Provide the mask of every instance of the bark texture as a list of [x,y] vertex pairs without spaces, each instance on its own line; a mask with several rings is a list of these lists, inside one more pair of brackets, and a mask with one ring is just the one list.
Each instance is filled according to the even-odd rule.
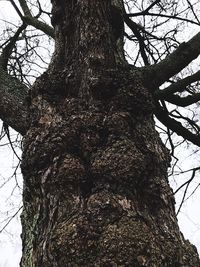
[[0,117],[3,121],[14,129],[18,132],[23,135],[25,134],[28,128],[28,113],[27,108],[29,96],[28,98],[28,89],[25,85],[21,84],[18,80],[12,77],[3,70],[0,66]]
[[55,53],[49,68],[36,82],[32,90],[29,112],[31,125],[24,139],[22,170],[24,177],[24,208],[22,216],[23,232],[23,256],[21,262],[21,267],[106,266],[175,266],[200,266],[196,248],[183,238],[178,227],[174,209],[174,198],[167,179],[167,168],[170,162],[169,153],[162,143],[156,131],[153,119],[154,103],[150,91],[145,87],[139,70],[132,71],[125,62],[120,37],[116,41],[116,32],[113,28],[112,10],[114,5],[121,12],[121,1],[87,0],[67,0],[53,1],[53,15],[52,22],[55,28],[56,44]]

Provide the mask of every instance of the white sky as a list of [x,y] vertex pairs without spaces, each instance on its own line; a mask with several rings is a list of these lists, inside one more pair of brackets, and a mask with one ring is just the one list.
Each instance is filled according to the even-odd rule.
[[[18,162],[16,158],[13,154],[11,147],[8,145],[0,146],[0,266],[1,267],[19,267],[19,263],[21,256],[21,241],[20,237],[21,229],[19,214],[11,221],[4,231],[1,230],[4,226],[9,220],[18,210],[21,207],[22,203],[21,197],[22,193],[22,180],[19,169],[17,172],[18,173],[17,177],[12,177]],[[0,144],[7,143],[6,137],[4,138]],[[16,178],[19,186],[16,187]],[[17,149],[19,156],[21,152]]]
[[[17,161],[14,157],[11,148],[8,146],[0,146],[0,267],[19,267],[19,265],[21,254],[21,241],[20,236],[21,230],[19,213],[2,233],[1,230],[7,221],[3,221],[16,212],[21,205],[21,189],[16,186],[15,178],[9,179],[13,174]],[[185,238],[189,239],[197,247],[200,253],[200,214],[199,210],[200,196],[200,188],[193,197],[187,200],[182,209],[178,217],[179,223],[181,230],[184,234]],[[16,20],[15,12],[13,12],[11,5],[8,1],[0,0],[0,25],[2,28],[5,24],[4,20],[9,16],[9,21],[15,22]],[[180,150],[179,156],[184,168],[190,168],[194,163],[194,157],[192,161],[186,157],[192,152],[187,148],[186,150]],[[185,177],[177,178],[176,182],[171,181],[173,186],[177,187],[176,183],[179,185],[183,183],[183,179],[188,179],[192,173],[188,173]],[[198,175],[194,183],[196,186],[200,181],[200,175]],[[21,176],[18,174],[18,182],[21,187],[22,185]],[[179,203],[181,196],[181,191],[177,197],[177,203]],[[196,161],[197,165],[199,162],[199,156],[197,153]],[[2,184],[7,180],[9,180],[3,188]],[[5,138],[4,142],[6,142]]]

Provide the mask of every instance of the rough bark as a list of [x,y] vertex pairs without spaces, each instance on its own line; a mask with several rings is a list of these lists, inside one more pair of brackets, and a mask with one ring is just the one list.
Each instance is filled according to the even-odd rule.
[[28,110],[27,110],[29,98],[28,95],[28,89],[25,85],[21,84],[18,80],[12,77],[4,70],[0,67],[0,117],[3,121],[14,129],[18,132],[23,135],[25,134],[28,128]]
[[[49,68],[36,82],[31,93],[30,116],[31,125],[24,139],[22,170],[24,178],[24,207],[22,216],[23,234],[23,256],[21,262],[21,267],[92,266],[200,266],[196,248],[183,238],[179,230],[174,209],[174,198],[167,179],[167,168],[170,162],[169,153],[162,143],[155,129],[153,118],[154,104],[150,90],[143,85],[149,82],[141,80],[143,76],[138,70],[132,71],[125,62],[120,39],[116,40],[111,18],[112,10],[110,1],[69,0],[65,1],[53,1],[53,22],[55,29],[56,46],[55,53]],[[119,9],[122,3],[115,0],[115,4]]]

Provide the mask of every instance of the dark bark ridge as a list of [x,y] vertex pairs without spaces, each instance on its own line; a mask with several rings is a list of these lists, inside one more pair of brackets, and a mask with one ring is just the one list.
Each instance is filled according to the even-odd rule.
[[185,241],[179,230],[174,209],[174,198],[167,180],[167,168],[170,162],[169,153],[162,143],[156,131],[152,117],[155,108],[151,93],[144,85],[138,72],[129,71],[126,62],[123,63],[120,48],[115,42],[109,18],[111,11],[111,1],[77,1],[53,1],[53,23],[55,28],[56,50],[48,71],[41,76],[34,85],[31,96],[30,113],[30,127],[24,139],[22,170],[24,177],[24,208],[22,216],[23,234],[23,255],[21,263],[22,267],[92,266],[200,266],[196,250],[189,242]]

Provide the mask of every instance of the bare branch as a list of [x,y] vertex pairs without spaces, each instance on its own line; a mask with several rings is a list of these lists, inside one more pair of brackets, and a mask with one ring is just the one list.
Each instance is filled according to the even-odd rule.
[[200,146],[200,135],[198,135],[194,134],[187,129],[179,122],[174,119],[170,118],[169,114],[161,107],[159,103],[157,103],[155,115],[156,115],[157,119],[167,127],[169,128],[178,135],[198,146]]
[[33,17],[32,16],[32,15],[28,6],[26,0],[19,0],[20,5],[23,11],[25,16]]
[[152,88],[155,90],[158,86],[162,84],[170,78],[181,71],[183,69],[190,63],[199,56],[200,52],[200,31],[199,33],[195,35],[192,39],[187,42],[182,43],[173,53],[169,55],[163,60],[158,63],[151,66],[146,67],[146,74],[145,74],[148,81],[148,84],[151,80]]
[[169,95],[164,98],[164,100],[165,100],[171,103],[179,106],[184,107],[191,105],[199,101],[200,99],[200,93],[196,93],[196,94],[189,95],[185,97],[181,97],[177,95]]
[[197,135],[200,134],[200,128],[196,123],[194,117],[192,118],[191,119],[186,116],[182,115],[178,110],[172,110],[174,111],[170,112],[170,116],[171,116],[176,119],[180,119],[183,120],[187,122],[187,126],[188,130],[190,127],[192,131],[193,130]]
[[46,23],[43,22],[37,19],[37,17],[33,17],[29,8],[26,1],[24,0],[19,0],[20,5],[24,13],[24,15],[23,16],[17,6],[13,0],[11,0],[11,2],[15,9],[18,14],[22,20],[22,21],[28,25],[30,25],[34,27],[39,30],[40,30],[49,36],[53,38],[54,38],[54,31],[53,27],[52,27]]
[[190,9],[191,9],[193,14],[199,25],[200,25],[200,20],[199,20],[197,15],[194,10],[194,8],[190,1],[188,0],[187,1],[187,2],[190,7]]
[[[196,170],[197,172],[200,168],[198,166],[196,169],[195,167],[192,171],[192,173],[191,178],[190,178],[185,182],[177,189],[176,190],[174,193],[175,194],[182,188],[185,186],[186,186],[185,190],[184,191],[182,199],[178,209],[177,214],[177,216],[180,211],[185,200],[188,189],[190,184],[193,180],[195,178]],[[195,190],[198,188],[199,184],[198,185]],[[193,194],[192,192],[191,196]]]
[[19,16],[22,20],[23,22],[23,16],[21,12],[13,0],[10,0],[11,3],[14,8]]
[[27,24],[32,26],[39,30],[40,30],[49,36],[53,38],[54,38],[54,29],[50,26],[47,24],[43,22],[38,20],[38,19],[31,16],[26,16],[25,15],[24,20]]
[[147,56],[145,52],[145,44],[143,36],[140,34],[139,29],[139,28],[135,22],[131,20],[128,16],[124,16],[125,22],[129,28],[130,28],[137,39],[139,43],[140,48],[140,52],[145,65],[149,65],[148,57]]
[[3,69],[6,70],[9,58],[16,43],[19,37],[19,36],[27,26],[27,25],[23,23],[18,29],[14,35],[14,36],[10,38],[7,44],[3,49],[2,53],[0,57],[0,63]]
[[179,20],[185,22],[186,22],[200,26],[199,23],[189,19],[177,16],[178,15],[170,15],[158,13],[156,13],[141,11],[143,12],[133,13],[128,14],[129,17],[133,17],[142,16],[146,15],[144,16],[160,17],[172,19]]
[[18,207],[18,210],[9,218],[8,219],[7,223],[0,229],[0,233],[2,233],[10,223],[21,210],[23,207],[22,205],[19,209]]
[[153,2],[149,7],[144,10],[144,13],[148,13],[150,9],[151,9],[157,4],[161,1],[159,0],[157,0]]
[[20,157],[19,157],[14,148],[12,143],[10,135],[9,127],[4,121],[3,123],[3,127],[6,135],[8,139],[8,140],[13,152],[19,161],[21,161]]
[[156,90],[154,94],[159,99],[164,99],[169,96],[173,94],[178,92],[182,92],[185,91],[187,86],[196,81],[199,81],[200,79],[200,70],[192,75],[188,76],[185,78],[180,80],[175,83],[172,84],[166,88],[162,90]]

